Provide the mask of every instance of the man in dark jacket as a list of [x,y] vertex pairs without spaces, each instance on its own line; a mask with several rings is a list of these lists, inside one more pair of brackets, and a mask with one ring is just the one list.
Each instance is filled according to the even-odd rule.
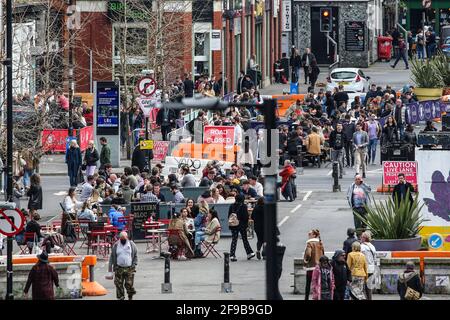
[[32,268],[28,276],[28,279],[25,286],[24,291],[25,298],[29,297],[28,296],[28,291],[32,285],[32,300],[55,300],[53,285],[54,283],[56,287],[59,287],[59,280],[58,275],[54,268],[49,265],[48,256],[47,252],[43,252],[37,256],[39,260]]
[[230,206],[228,214],[229,219],[232,213],[236,214],[239,222],[238,226],[230,226],[230,230],[232,231],[232,239],[230,251],[230,261],[237,261],[235,254],[237,243],[238,238],[240,233],[242,239],[245,250],[247,254],[247,259],[249,260],[256,256],[255,255],[248,241],[247,236],[247,231],[249,215],[248,214],[247,206],[244,202],[245,199],[243,195],[238,194],[236,197],[236,202]]
[[[147,164],[146,155],[144,150],[141,150],[140,145],[141,144],[137,144],[134,149],[133,152],[132,157],[132,161],[131,165],[139,168],[140,172],[143,172]],[[141,141],[144,139],[140,138],[139,141]]]
[[141,129],[143,126],[144,121],[143,117],[139,108],[138,108],[132,113],[131,111],[129,114],[129,121],[130,127],[133,133],[134,141],[134,145],[137,145],[138,143],[140,131],[136,129]]
[[98,169],[104,169],[106,163],[111,163],[111,151],[107,143],[107,139],[105,137],[101,137],[100,140],[102,147],[100,155],[100,168]]
[[352,246],[353,242],[357,241],[357,239],[355,236],[355,229],[353,228],[348,228],[347,231],[347,239],[344,241],[343,246],[343,250],[347,256],[350,252],[352,252]]
[[244,81],[242,83],[242,91],[244,91],[244,89],[248,91],[253,88],[255,87],[255,85],[251,78],[251,76],[247,74],[246,76],[245,74]]
[[70,145],[70,146],[67,150],[65,160],[66,163],[68,168],[68,174],[70,181],[70,186],[72,187],[76,187],[79,181],[77,181],[78,175],[79,170],[82,163],[82,156],[81,151],[76,141],[77,140],[71,140]]
[[353,144],[352,140],[354,132],[356,131],[356,127],[354,123],[349,120],[351,120],[351,116],[347,114],[345,117],[345,120],[343,125],[343,129],[345,136],[345,143],[344,145],[347,162],[347,167],[353,166],[354,164]]
[[411,204],[413,201],[412,193],[414,192],[414,188],[410,183],[406,181],[404,173],[399,173],[398,175],[398,179],[399,183],[395,186],[392,195],[394,201],[396,201],[400,202],[405,200],[408,193],[408,198],[408,199]]
[[345,140],[345,134],[343,131],[343,125],[340,123],[338,123],[335,130],[330,133],[329,140],[329,145],[331,149],[332,149],[331,154],[332,161],[337,161],[339,165],[339,178],[342,178],[343,173],[344,175],[343,168],[344,164],[343,163],[343,155]]
[[414,271],[414,262],[408,261],[406,264],[406,270],[398,276],[397,289],[401,300],[406,300],[405,295],[408,287],[414,290],[419,293],[419,299],[423,294],[423,288],[420,277],[418,273]]
[[167,142],[167,135],[174,127],[175,129],[176,121],[176,115],[174,110],[166,108],[161,108],[158,112],[156,119],[156,124],[160,126],[161,127],[162,139]]
[[190,98],[188,97],[193,97],[194,87],[194,83],[192,79],[191,80],[191,76],[186,73],[184,75],[185,78],[183,82],[184,90],[185,97]]
[[310,72],[315,65],[317,68],[317,62],[314,54],[312,53],[310,48],[306,48],[306,50],[301,59],[302,65],[304,69],[305,76],[305,80],[304,84],[307,84],[308,82],[308,76],[313,72]]
[[334,276],[334,282],[335,286],[333,300],[345,300],[345,293],[347,286],[348,282],[351,282],[351,272],[346,262],[346,253],[342,250],[336,250],[331,263]]

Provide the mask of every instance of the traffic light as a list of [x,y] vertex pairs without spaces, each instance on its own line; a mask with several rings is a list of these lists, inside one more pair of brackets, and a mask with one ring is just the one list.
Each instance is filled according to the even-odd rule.
[[331,31],[331,9],[329,8],[320,8],[320,31],[323,32],[327,32]]

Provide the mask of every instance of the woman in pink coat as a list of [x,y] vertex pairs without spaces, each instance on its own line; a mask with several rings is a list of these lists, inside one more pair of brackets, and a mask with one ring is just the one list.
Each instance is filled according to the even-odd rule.
[[331,264],[330,265],[328,257],[322,256],[319,260],[319,264],[315,268],[312,275],[312,280],[311,284],[313,297],[314,300],[332,300],[334,292],[335,285],[334,284],[334,277]]

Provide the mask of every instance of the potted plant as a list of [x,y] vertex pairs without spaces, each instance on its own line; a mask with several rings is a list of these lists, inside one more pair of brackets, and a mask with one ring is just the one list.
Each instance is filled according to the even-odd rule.
[[[367,215],[363,217],[355,211],[356,216],[365,224],[367,225],[367,229],[371,231],[374,239],[372,243],[378,251],[415,251],[420,249],[422,240],[419,233],[423,219],[420,213],[423,204],[419,206],[419,201],[417,195],[412,202],[408,201],[394,201],[391,196],[386,200],[381,200],[377,202],[373,200],[373,205],[366,205]],[[405,198],[408,199],[409,195],[409,190]]]
[[450,93],[450,59],[441,51],[435,56],[434,61],[435,72],[439,73],[442,78],[443,86],[443,95],[449,95]]
[[415,59],[411,60],[411,67],[412,79],[415,84],[414,92],[418,98],[419,101],[428,100],[435,100],[441,97],[444,85],[443,80],[442,73],[438,70],[437,72],[436,62],[437,58],[436,57],[427,60]]

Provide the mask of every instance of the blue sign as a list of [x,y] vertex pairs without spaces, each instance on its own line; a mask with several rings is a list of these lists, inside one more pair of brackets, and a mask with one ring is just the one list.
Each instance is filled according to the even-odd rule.
[[433,249],[438,249],[443,246],[444,240],[443,242],[443,238],[440,234],[434,233],[436,234],[431,234],[428,239],[428,246]]
[[407,111],[407,123],[412,124],[417,124],[421,121],[426,121],[441,117],[442,112],[450,112],[450,102],[444,102],[437,100],[430,100],[428,101],[424,101],[405,104]]
[[97,88],[97,128],[118,128],[119,124],[119,89],[116,85],[111,87],[102,87]]

